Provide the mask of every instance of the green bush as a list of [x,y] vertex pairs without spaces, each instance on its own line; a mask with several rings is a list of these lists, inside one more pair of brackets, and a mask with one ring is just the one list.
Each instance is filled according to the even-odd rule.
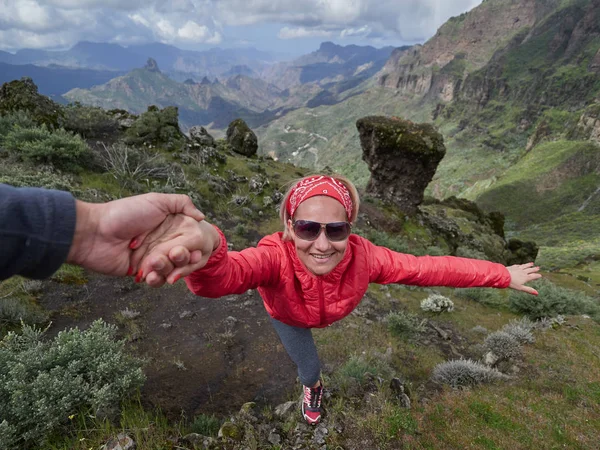
[[200,434],[204,436],[211,436],[216,437],[218,433],[220,426],[220,420],[213,415],[206,415],[202,414],[195,417],[193,421],[190,425],[189,432],[194,433]]
[[179,130],[178,119],[178,111],[176,107],[167,107],[161,110],[154,106],[150,106],[147,112],[140,115],[126,132],[125,141],[128,145],[153,147],[154,146],[162,146],[169,150],[173,150],[181,146],[184,141],[184,134]]
[[596,299],[579,292],[560,287],[545,279],[540,279],[530,285],[538,291],[539,295],[535,296],[517,291],[510,291],[509,303],[512,310],[519,313],[527,315],[530,319],[535,320],[547,317],[554,317],[560,315],[574,315],[585,314],[591,316],[595,321],[600,321],[600,302]]
[[503,297],[501,293],[498,289],[488,288],[455,288],[455,294],[460,297],[464,298],[486,305],[497,306],[503,303]]
[[19,111],[4,115],[0,115],[0,144],[2,144],[3,137],[5,136],[17,126],[23,128],[31,128],[36,126],[35,122],[31,118],[25,111]]
[[14,325],[22,322],[29,325],[38,324],[48,321],[48,316],[39,310],[32,307],[22,300],[10,297],[6,298],[0,299],[0,325]]
[[388,327],[391,333],[397,336],[410,338],[424,331],[425,327],[426,319],[422,319],[418,316],[414,314],[402,311],[389,313],[387,317]]
[[44,126],[29,128],[16,127],[6,135],[3,142],[7,150],[25,161],[30,161],[36,163],[51,164],[58,169],[68,171],[77,171],[88,164],[90,155],[88,145],[78,136],[63,129],[59,129],[51,132]]
[[98,320],[87,330],[83,332],[76,328],[61,332],[51,341],[42,340],[44,332],[24,325],[21,334],[10,332],[0,343],[0,397],[2,404],[0,411],[0,449],[40,447],[51,433],[69,422],[69,417],[83,410],[98,415],[119,406],[120,401],[130,392],[143,384],[144,378],[139,361],[125,354],[123,341],[115,341],[116,328]]
[[86,106],[76,103],[67,106],[63,109],[64,113],[62,120],[62,125],[64,129],[78,134],[85,138],[99,138],[114,135],[118,132],[118,124],[116,119],[111,116],[102,108],[89,106]]

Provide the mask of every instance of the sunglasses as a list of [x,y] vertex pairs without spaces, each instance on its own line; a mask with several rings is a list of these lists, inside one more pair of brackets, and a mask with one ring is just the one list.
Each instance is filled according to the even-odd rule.
[[322,223],[305,220],[298,220],[293,222],[293,229],[296,235],[301,239],[309,241],[313,241],[317,239],[324,228],[325,234],[329,241],[336,242],[345,240],[351,234],[351,225],[347,222],[340,222]]

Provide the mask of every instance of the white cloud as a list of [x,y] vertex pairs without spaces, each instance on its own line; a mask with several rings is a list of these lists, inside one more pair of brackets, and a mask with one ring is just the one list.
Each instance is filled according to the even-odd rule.
[[297,27],[293,28],[287,27],[283,27],[278,34],[279,39],[291,39],[313,37],[330,37],[334,34],[331,32],[319,29],[310,29],[303,27]]
[[369,26],[365,25],[359,28],[351,28],[343,29],[340,33],[340,37],[344,38],[347,37],[367,36],[371,33],[371,29]]
[[278,37],[282,39],[336,37],[341,39],[358,38],[415,42],[427,39],[451,16],[460,14],[479,4],[480,0],[211,0],[1,0],[0,17],[0,49],[12,49],[25,46],[40,47],[72,45],[81,40],[100,40],[123,43],[156,40],[169,43],[199,43],[216,44],[227,38],[225,31],[228,27],[273,24],[280,25]]

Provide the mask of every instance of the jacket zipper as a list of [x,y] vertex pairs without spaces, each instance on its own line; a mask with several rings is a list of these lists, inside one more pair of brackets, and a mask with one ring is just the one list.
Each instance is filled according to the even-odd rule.
[[319,299],[320,303],[319,305],[320,309],[320,325],[324,325],[326,323],[325,310],[325,302],[323,290],[323,284],[321,279],[319,277],[318,282]]

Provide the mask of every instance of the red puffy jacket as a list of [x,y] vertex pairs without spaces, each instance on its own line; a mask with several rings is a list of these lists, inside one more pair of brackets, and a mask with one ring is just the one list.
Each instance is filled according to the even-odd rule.
[[308,328],[324,327],[350,314],[362,299],[370,283],[388,284],[395,283],[423,286],[488,287],[506,288],[510,283],[510,274],[504,265],[486,261],[446,256],[442,257],[424,256],[420,257],[396,252],[384,247],[377,246],[366,239],[354,234],[350,235],[345,255],[339,264],[329,274],[317,276],[308,271],[298,257],[292,241],[283,241],[281,232],[264,237],[255,248],[249,248],[240,252],[228,251],[225,238],[220,230],[221,243],[203,268],[189,275],[185,280],[190,290],[198,295],[214,298],[230,294],[239,294],[251,289],[258,289],[268,313],[274,318],[289,325]]

